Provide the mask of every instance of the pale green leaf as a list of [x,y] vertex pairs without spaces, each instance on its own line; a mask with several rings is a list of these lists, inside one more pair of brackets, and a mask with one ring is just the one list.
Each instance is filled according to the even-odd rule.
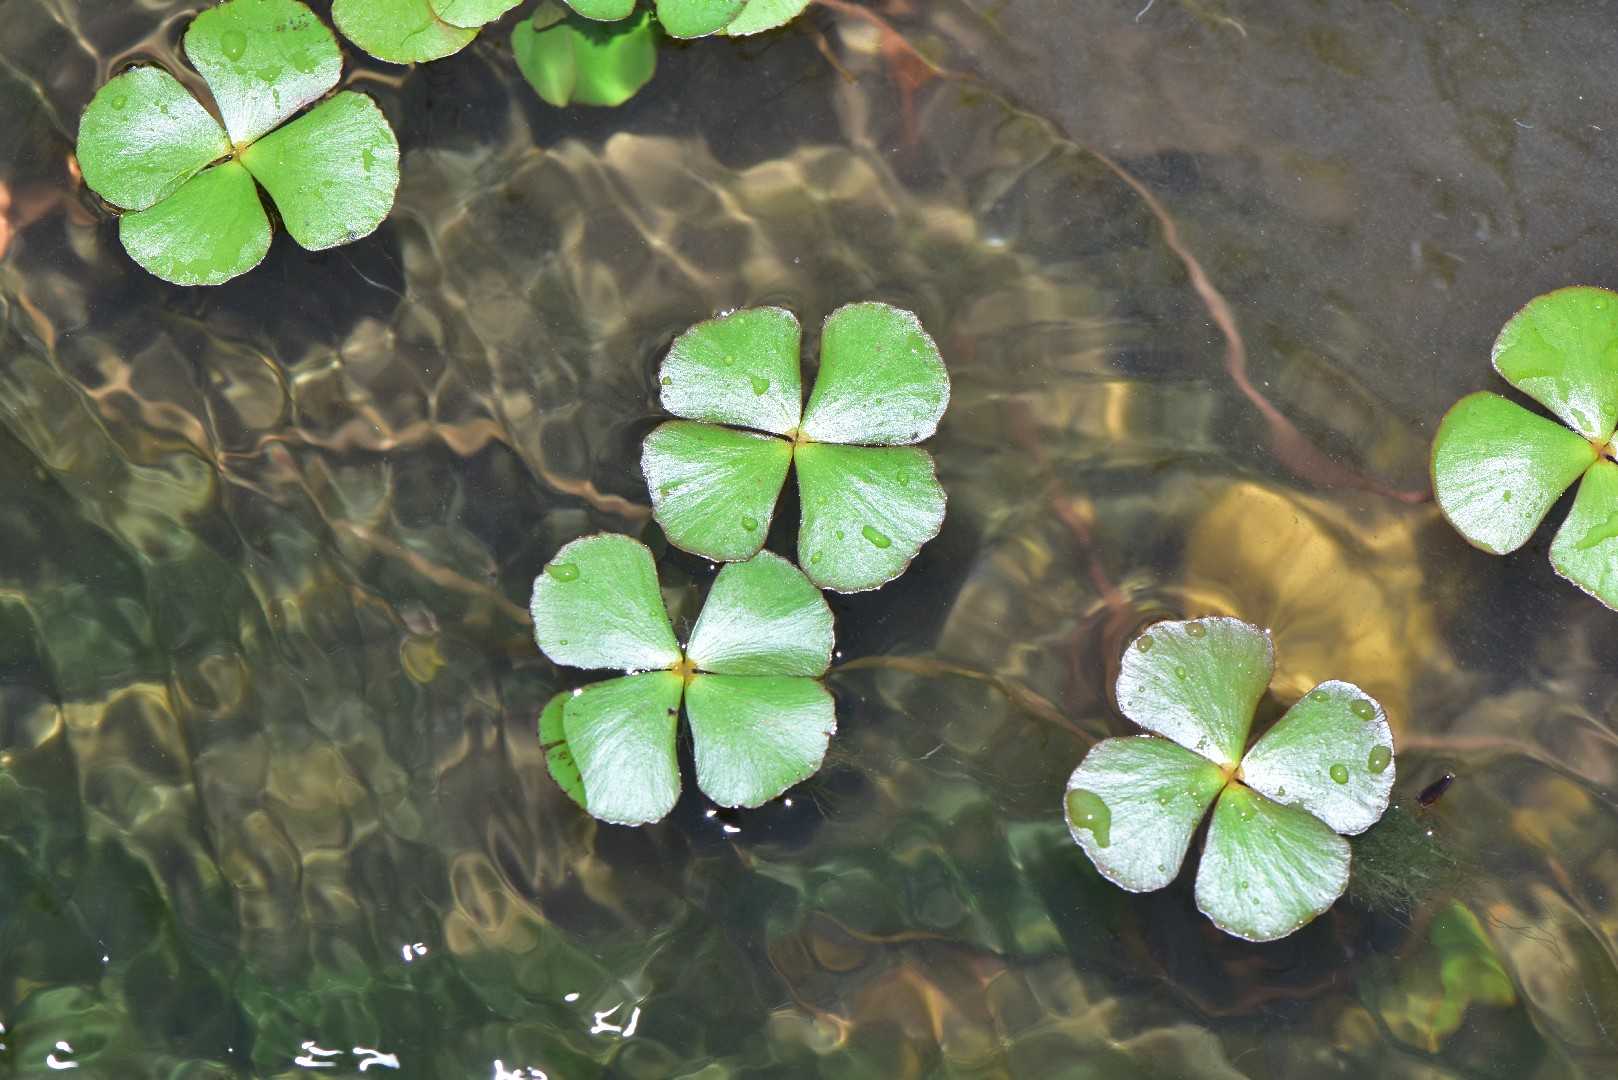
[[145,210],[165,198],[213,161],[229,153],[231,145],[220,125],[173,76],[157,67],[141,66],[112,78],[97,92],[80,121],[76,153],[85,182],[105,200],[125,210]]
[[342,55],[332,31],[305,5],[294,0],[229,0],[198,15],[184,36],[185,54],[210,87],[232,142],[239,148],[266,134],[337,85],[342,72]]
[[745,0],[657,0],[655,5],[658,18],[664,29],[671,36],[677,38],[695,38],[712,34],[722,29],[741,12]]
[[688,659],[701,671],[732,675],[822,676],[830,664],[834,643],[833,617],[823,595],[794,564],[766,550],[746,562],[729,564],[717,575],[690,637],[686,650]]
[[571,104],[613,108],[632,98],[655,74],[657,54],[654,29],[649,11],[617,24],[593,23],[574,15],[541,27],[539,17],[519,23],[513,32],[512,45],[519,70],[543,101],[559,108]]
[[1255,744],[1242,761],[1239,775],[1246,784],[1279,803],[1307,810],[1341,835],[1359,834],[1375,824],[1386,810],[1396,773],[1392,733],[1381,705],[1353,684],[1334,680],[1318,685],[1300,700]]
[[874,589],[901,575],[923,545],[939,533],[945,513],[946,500],[931,458],[925,451],[906,447],[872,447],[811,443],[798,446],[795,456],[802,514],[798,540],[799,563],[818,586],[846,593]]
[[589,19],[603,21],[615,21],[627,18],[634,9],[636,0],[565,0],[579,15]]
[[563,720],[566,743],[580,772],[588,811],[595,817],[614,824],[637,825],[660,820],[675,806],[681,787],[674,743],[683,682],[674,672],[658,671],[618,678],[586,687],[566,703]]
[[692,732],[698,786],[710,799],[723,806],[757,807],[814,774],[821,766],[835,723],[835,704],[829,692],[812,678],[694,675],[686,689],[686,709]]
[[582,777],[567,742],[564,724],[564,707],[573,696],[572,691],[564,691],[552,697],[543,710],[539,719],[539,740],[549,773],[561,789],[578,805],[587,809]]
[[1252,942],[1265,942],[1289,935],[1331,907],[1347,886],[1351,852],[1347,841],[1308,812],[1276,803],[1236,782],[1225,789],[1215,806],[1196,881],[1195,894],[1198,907],[1223,931]]
[[687,419],[735,425],[786,436],[797,428],[802,408],[800,373],[801,327],[792,312],[776,307],[749,308],[699,323],[677,337],[660,369],[661,399],[668,412]]
[[719,561],[737,561],[751,558],[762,548],[792,455],[792,445],[779,438],[684,420],[662,424],[647,437],[643,446],[642,470],[648,484],[655,518],[675,547]]
[[538,646],[554,663],[588,669],[638,670],[673,667],[681,658],[659,587],[654,559],[646,546],[627,536],[603,533],[576,540],[563,547],[535,580],[530,604]]
[[737,37],[760,33],[784,26],[803,12],[812,0],[748,0],[745,9],[724,29],[727,35]]
[[1603,458],[1589,469],[1582,480],[1569,516],[1557,533],[1550,550],[1550,558],[1556,572],[1609,607],[1618,610],[1618,465]]
[[1514,551],[1527,541],[1556,500],[1598,457],[1590,442],[1566,428],[1491,392],[1478,392],[1459,400],[1442,419],[1433,444],[1431,468],[1436,501],[1447,519],[1471,544],[1498,555]]
[[1118,704],[1124,715],[1144,729],[1163,735],[1219,765],[1234,766],[1241,757],[1257,703],[1266,690],[1274,669],[1274,649],[1267,631],[1230,617],[1211,617],[1187,621],[1167,621],[1152,625],[1125,649],[1116,686]]
[[1106,739],[1096,744],[1068,780],[1064,804],[1069,831],[1103,876],[1128,891],[1145,892],[1162,888],[1177,876],[1191,839],[1212,802],[1227,780],[1223,772],[1209,761],[1156,735]]
[[879,302],[848,304],[829,315],[822,330],[820,368],[800,428],[807,438],[830,444],[900,445],[918,442],[932,435],[948,404],[950,389],[948,374],[937,347],[914,314]]
[[399,145],[387,120],[371,97],[346,90],[250,146],[240,158],[273,199],[291,236],[306,249],[320,250],[356,240],[374,231],[391,210],[399,181]]
[[228,161],[196,175],[167,198],[147,210],[125,214],[120,219],[120,239],[134,261],[159,278],[180,285],[218,285],[255,267],[267,253],[271,238],[270,225],[252,177],[238,162]]
[[1491,358],[1497,371],[1512,384],[1535,399],[1588,439],[1604,444],[1611,438],[1618,423],[1618,294],[1600,288],[1579,286],[1560,289],[1533,299],[1506,323],[1494,345]]
[[454,54],[467,46],[477,36],[477,30],[453,26],[436,17],[427,0],[333,0],[332,17],[339,31],[358,47],[375,58],[398,64],[410,64],[435,60]]
[[444,22],[456,27],[476,29],[496,20],[519,4],[522,0],[428,0],[433,12]]

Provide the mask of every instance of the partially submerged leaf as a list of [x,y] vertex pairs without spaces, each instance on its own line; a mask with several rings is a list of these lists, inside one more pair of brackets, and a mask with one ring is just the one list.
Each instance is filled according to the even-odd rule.
[[1604,458],[1589,468],[1582,480],[1569,516],[1558,531],[1550,549],[1550,559],[1556,572],[1611,608],[1618,609],[1618,464]]
[[264,258],[271,241],[270,225],[252,177],[239,162],[228,161],[196,175],[167,198],[148,209],[120,217],[120,239],[133,260],[160,279],[181,285],[217,285],[248,271]]
[[1580,286],[1564,288],[1534,298],[1507,322],[1493,346],[1492,361],[1498,373],[1544,406],[1586,438],[1602,444],[1610,440],[1618,423],[1618,294],[1602,288]]
[[798,446],[795,457],[802,515],[797,545],[800,564],[812,580],[821,587],[847,593],[875,589],[903,573],[923,545],[940,532],[947,502],[929,453],[911,447],[871,447],[810,443]]
[[675,749],[675,735],[683,683],[679,675],[666,671],[655,671],[592,684],[567,701],[563,717],[566,742],[581,775],[587,808],[593,816],[614,824],[637,825],[661,820],[674,806],[681,788]]
[[170,194],[212,162],[230,152],[229,140],[220,125],[172,75],[157,67],[141,65],[113,78],[97,92],[80,121],[76,153],[86,183],[107,201],[124,210],[146,210]]
[[1392,734],[1383,707],[1353,684],[1334,680],[1318,685],[1300,700],[1255,744],[1242,761],[1240,775],[1245,783],[1280,804],[1300,806],[1342,835],[1357,835],[1375,824],[1386,810],[1395,776]]
[[828,668],[834,645],[833,617],[822,593],[790,562],[766,550],[746,562],[727,564],[716,577],[690,637],[686,650],[688,658],[700,671],[732,675],[762,676],[767,675],[820,677]]
[[1125,716],[1146,730],[1156,732],[1220,765],[1233,766],[1240,760],[1257,703],[1266,690],[1274,670],[1274,649],[1268,633],[1239,620],[1223,616],[1154,624],[1136,638],[1125,651],[1116,685],[1118,705]]
[[275,202],[290,235],[308,250],[321,250],[358,239],[374,231],[392,208],[399,181],[399,148],[394,132],[375,102],[366,95],[345,91],[248,147],[241,155],[241,161],[268,192]]
[[673,545],[717,561],[748,560],[762,548],[792,456],[792,445],[777,437],[687,421],[671,421],[656,428],[643,443],[642,470],[650,490],[654,515]]
[[686,689],[686,709],[691,727],[698,785],[709,798],[723,806],[757,807],[817,772],[822,763],[830,737],[835,729],[835,704],[829,692],[816,680],[805,678],[696,674]]
[[654,76],[657,56],[655,33],[649,10],[619,23],[595,23],[573,15],[546,21],[538,11],[533,19],[520,22],[513,30],[512,47],[520,71],[542,100],[558,108],[572,104],[613,108],[629,100]]
[[452,25],[438,18],[427,0],[334,0],[331,17],[341,33],[365,52],[378,59],[399,64],[408,64],[435,60],[454,54],[467,46],[477,35],[477,30]]
[[1224,790],[1215,806],[1196,881],[1195,894],[1198,908],[1226,933],[1254,942],[1272,941],[1292,933],[1331,907],[1347,885],[1350,865],[1349,843],[1312,815],[1295,807],[1282,806],[1235,782]]
[[534,581],[531,604],[536,640],[541,650],[555,663],[589,669],[639,670],[672,667],[682,658],[663,601],[651,552],[642,544],[624,535],[599,534],[576,540],[563,547]]
[[636,0],[566,0],[570,7],[580,15],[588,19],[603,21],[615,21],[627,18],[634,9]]
[[1094,746],[1069,778],[1064,803],[1069,831],[1103,876],[1128,891],[1143,892],[1163,888],[1177,876],[1191,839],[1213,800],[1227,781],[1223,772],[1208,760],[1155,735],[1105,739]]
[[800,426],[805,436],[819,442],[872,445],[907,445],[932,436],[948,404],[950,387],[947,371],[937,347],[914,314],[880,302],[845,305],[827,317],[822,333],[820,368]]
[[564,707],[573,696],[572,691],[563,691],[553,696],[542,711],[538,724],[540,744],[549,773],[563,791],[582,808],[588,809],[581,774],[567,743],[564,722]]
[[307,6],[294,0],[229,0],[198,15],[186,33],[183,44],[188,59],[209,85],[232,142],[240,148],[267,133],[336,86],[342,72],[342,54],[331,31]]
[[722,29],[741,12],[745,0],[656,0],[655,6],[658,18],[666,32],[676,38],[695,38],[715,33]]
[[435,15],[444,22],[454,26],[474,30],[498,19],[521,2],[521,0],[428,0]]
[[674,342],[659,372],[663,406],[676,417],[749,428],[784,436],[797,429],[802,411],[800,372],[801,328],[794,314],[777,306],[747,309],[701,322],[681,334]]
[[725,34],[735,37],[751,35],[775,29],[785,25],[803,12],[812,0],[748,0],[745,9],[725,27]]
[[1459,400],[1442,419],[1433,443],[1432,470],[1435,499],[1447,519],[1471,544],[1499,555],[1511,552],[1524,545],[1559,496],[1597,459],[1596,451],[1587,439],[1498,395],[1480,391]]

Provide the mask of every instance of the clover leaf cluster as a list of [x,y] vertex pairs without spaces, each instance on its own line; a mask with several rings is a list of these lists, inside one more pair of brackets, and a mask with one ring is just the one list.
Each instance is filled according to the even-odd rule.
[[119,237],[132,259],[158,277],[181,285],[220,284],[256,266],[270,249],[271,227],[258,188],[272,199],[288,232],[306,249],[319,250],[355,240],[374,231],[392,208],[399,179],[397,140],[384,115],[368,95],[345,91],[326,98],[341,77],[342,55],[332,33],[298,0],[230,0],[197,16],[184,36],[184,53],[208,86],[219,113],[217,120],[171,73],[153,65],[140,65],[109,80],[92,99],[81,120],[76,153],[86,184],[120,211]]
[[683,650],[674,637],[650,549],[626,536],[599,533],[565,545],[534,582],[531,607],[538,647],[556,664],[589,669],[619,669],[630,674],[556,696],[541,715],[540,730],[549,769],[562,788],[594,817],[616,824],[636,825],[658,821],[672,809],[682,788],[674,745],[682,703],[691,734],[698,787],[719,805],[756,807],[818,771],[835,727],[834,700],[819,680],[830,664],[834,642],[833,617],[821,593],[788,561],[767,551],[720,570]]
[[1487,390],[1459,400],[1442,419],[1432,447],[1432,476],[1436,501],[1447,519],[1471,544],[1497,555],[1515,551],[1528,541],[1559,497],[1577,480],[1580,484],[1571,509],[1551,544],[1550,559],[1556,572],[1612,609],[1618,609],[1618,468],[1614,434],[1618,426],[1618,294],[1595,287],[1568,287],[1535,298],[1507,322],[1493,346],[1492,365],[1505,380],[1553,413],[1560,424]]
[[948,404],[950,385],[938,348],[912,313],[878,302],[842,306],[827,318],[822,330],[819,373],[806,405],[802,401],[800,371],[801,327],[792,312],[772,307],[745,309],[698,324],[676,340],[659,372],[662,402],[679,419],[659,426],[644,441],[642,464],[656,518],[673,545],[718,561],[745,560],[762,549],[788,469],[795,465],[802,513],[797,542],[799,564],[818,586],[845,593],[874,589],[897,577],[941,527],[946,501],[930,454],[912,445],[932,435]]
[[1353,684],[1332,680],[1314,687],[1244,754],[1255,709],[1274,673],[1274,649],[1267,632],[1235,618],[1210,618],[1153,624],[1126,648],[1115,690],[1123,715],[1152,734],[1104,739],[1093,747],[1069,778],[1064,805],[1070,832],[1102,875],[1129,892],[1160,890],[1177,877],[1195,832],[1213,807],[1195,886],[1196,905],[1222,930],[1248,941],[1270,941],[1292,933],[1328,909],[1347,886],[1352,853],[1344,836],[1362,833],[1380,819],[1387,807],[1395,774],[1392,736],[1383,707]]

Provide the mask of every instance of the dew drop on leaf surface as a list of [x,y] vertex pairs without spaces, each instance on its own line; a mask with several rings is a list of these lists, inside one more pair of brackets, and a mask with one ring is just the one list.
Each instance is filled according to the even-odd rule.
[[1160,788],[1156,793],[1156,799],[1159,805],[1165,807],[1169,805],[1175,796],[1175,791],[1171,788]]
[[888,536],[871,526],[867,525],[862,528],[862,535],[874,546],[881,549],[885,549],[891,546],[892,541]]
[[1206,634],[1206,627],[1198,622],[1191,622],[1186,627],[1186,632],[1189,637],[1196,638],[1203,638]]
[[1180,680],[1184,680],[1189,676],[1186,668],[1182,666],[1177,666],[1174,670],[1175,677]]
[[569,582],[577,580],[580,576],[580,571],[577,565],[570,563],[553,563],[547,566],[546,571],[553,579],[562,582]]
[[1349,777],[1348,768],[1344,765],[1340,763],[1331,766],[1329,772],[1331,779],[1338,784],[1347,784]]
[[754,394],[758,396],[762,396],[768,392],[770,384],[768,379],[760,376],[751,376],[750,379]]
[[1143,635],[1136,641],[1136,648],[1141,652],[1147,652],[1154,646],[1154,640],[1148,635]]
[[1376,712],[1374,706],[1370,701],[1363,699],[1356,699],[1350,703],[1349,708],[1353,715],[1363,721],[1371,721],[1375,719]]
[[1074,789],[1068,793],[1066,801],[1069,818],[1075,827],[1090,830],[1100,848],[1108,847],[1110,843],[1110,810],[1106,803],[1095,793],[1082,789]]
[[752,532],[758,528],[758,521],[753,517],[745,515],[741,517],[740,522],[745,531]]
[[1389,747],[1377,746],[1370,750],[1367,760],[1367,768],[1370,772],[1378,774],[1386,770],[1392,759],[1392,752]]
[[220,41],[220,48],[227,60],[234,61],[240,60],[245,53],[248,44],[246,35],[242,30],[228,29],[221,34]]
[[1587,550],[1607,540],[1618,536],[1618,511],[1615,511],[1602,523],[1593,527],[1575,545],[1576,550]]

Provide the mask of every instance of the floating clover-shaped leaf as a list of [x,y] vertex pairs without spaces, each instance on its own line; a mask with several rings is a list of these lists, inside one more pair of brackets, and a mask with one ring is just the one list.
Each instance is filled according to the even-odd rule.
[[1550,557],[1556,572],[1613,609],[1618,609],[1618,467],[1613,435],[1618,423],[1618,294],[1594,287],[1567,287],[1533,299],[1506,324],[1493,347],[1493,365],[1502,377],[1555,414],[1566,428],[1492,392],[1477,392],[1459,401],[1444,417],[1433,443],[1432,472],[1436,499],[1445,516],[1468,541],[1483,550],[1503,555],[1524,545],[1563,492],[1582,476],[1571,511],[1552,542]]
[[1209,618],[1153,625],[1127,648],[1117,682],[1117,699],[1124,714],[1153,735],[1105,739],[1093,747],[1068,781],[1065,805],[1070,832],[1105,878],[1132,892],[1161,889],[1177,876],[1193,836],[1212,805],[1213,813],[1196,882],[1196,903],[1222,930],[1247,940],[1267,941],[1288,935],[1332,906],[1347,884],[1351,852],[1342,835],[1362,833],[1382,817],[1394,779],[1392,736],[1382,707],[1352,684],[1335,681],[1320,684],[1290,709],[1244,756],[1253,713],[1273,674],[1273,649],[1267,632],[1233,618]]
[[615,108],[630,99],[652,78],[656,67],[656,33],[649,10],[615,23],[593,21],[565,11],[549,0],[539,6],[532,18],[521,21],[513,31],[512,46],[519,70],[541,99],[556,107],[574,104]]
[[795,461],[802,507],[798,544],[799,561],[815,584],[844,593],[874,589],[898,576],[941,527],[946,502],[929,453],[911,446],[933,434],[948,402],[950,381],[936,346],[912,313],[875,302],[848,305],[832,313],[823,326],[820,371],[806,407],[802,403],[799,363],[801,330],[793,314],[781,308],[747,309],[701,323],[677,338],[661,369],[662,403],[681,420],[665,423],[648,435],[641,459],[657,519],[674,545],[718,561],[745,560],[761,550],[788,467]]
[[437,60],[458,52],[474,40],[479,29],[518,5],[521,0],[333,0],[332,17],[340,32],[363,51],[378,59],[397,64],[407,64]]
[[[696,38],[722,32],[731,36],[744,36],[780,28],[806,10],[810,0],[654,0],[657,17],[666,32],[675,38]],[[565,0],[576,13],[590,20],[615,21],[627,18],[635,8],[635,0]]]
[[614,668],[632,673],[553,698],[540,718],[540,736],[553,779],[593,815],[611,823],[634,825],[659,820],[672,809],[681,788],[674,741],[682,699],[691,730],[699,788],[724,806],[756,807],[818,771],[835,725],[834,701],[818,680],[829,664],[833,646],[833,619],[822,595],[795,566],[768,551],[720,570],[683,652],[677,643],[661,596],[651,552],[629,537],[601,533],[567,544],[535,580],[531,607],[538,645],[554,663],[591,669]]
[[87,185],[123,212],[119,235],[131,258],[158,277],[180,285],[219,284],[253,268],[267,253],[272,231],[257,187],[269,193],[294,240],[314,251],[354,240],[375,230],[392,208],[398,182],[398,143],[388,122],[369,96],[344,91],[291,119],[335,87],[341,74],[341,53],[330,30],[297,0],[230,0],[195,17],[183,40],[186,55],[209,86],[224,122],[222,126],[170,73],[154,66],[139,66],[111,79],[93,98],[81,121],[77,154]]

